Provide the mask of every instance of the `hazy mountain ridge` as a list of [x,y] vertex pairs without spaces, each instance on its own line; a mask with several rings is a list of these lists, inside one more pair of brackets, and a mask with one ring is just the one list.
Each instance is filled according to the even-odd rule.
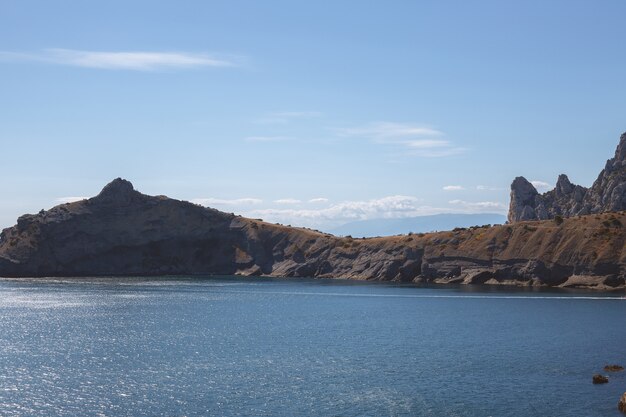
[[372,219],[350,222],[330,230],[331,233],[339,236],[366,237],[389,236],[401,234],[414,233],[422,233],[446,230],[450,230],[456,227],[468,227],[477,225],[496,224],[502,224],[506,222],[506,216],[500,214],[490,213],[462,214],[456,213],[445,213],[441,214],[400,218],[390,218]]

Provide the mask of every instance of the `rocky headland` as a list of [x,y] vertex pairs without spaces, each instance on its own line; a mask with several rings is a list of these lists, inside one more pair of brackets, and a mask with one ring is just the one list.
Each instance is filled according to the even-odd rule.
[[510,224],[459,228],[450,231],[358,239],[336,236],[308,229],[284,226],[242,217],[163,196],[149,196],[136,191],[130,182],[119,178],[109,184],[94,198],[63,204],[46,211],[20,216],[15,226],[3,230],[0,236],[0,276],[5,277],[241,274],[255,276],[339,278],[349,279],[451,284],[492,284],[620,290],[626,289],[626,216],[625,205],[626,135],[622,135],[615,158],[611,159],[590,190],[570,184],[565,176],[560,177],[556,189],[540,196],[524,178],[513,181]]
[[574,287],[612,290],[625,289],[626,263],[625,236],[626,212],[573,217],[556,224],[553,220],[467,228],[443,232],[363,239],[341,238],[313,230],[289,227],[241,217],[162,196],[150,196],[138,193],[128,181],[116,179],[105,187],[98,196],[86,200],[60,205],[38,214],[21,216],[16,225],[3,231],[0,238],[0,276],[9,277],[204,274],[232,274],[286,277],[310,277],[433,283],[490,284]]

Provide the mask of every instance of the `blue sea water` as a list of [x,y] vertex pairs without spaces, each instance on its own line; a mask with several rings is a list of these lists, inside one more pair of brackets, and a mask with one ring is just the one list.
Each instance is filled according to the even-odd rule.
[[615,404],[626,389],[626,372],[613,373],[609,385],[592,385],[590,377],[608,363],[626,364],[626,300],[615,294],[474,287],[418,287],[338,281],[219,278],[133,278],[0,280],[0,416],[491,416],[620,416]]

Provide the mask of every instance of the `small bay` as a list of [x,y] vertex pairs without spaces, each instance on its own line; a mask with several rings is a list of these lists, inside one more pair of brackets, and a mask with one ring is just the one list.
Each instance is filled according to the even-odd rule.
[[618,416],[617,400],[626,389],[626,372],[611,373],[609,385],[593,385],[590,377],[608,363],[626,364],[626,300],[621,293],[606,293],[493,287],[452,286],[426,287],[342,281],[224,277],[173,277],[149,278],[0,279],[0,416],[126,415],[131,416],[486,416]]

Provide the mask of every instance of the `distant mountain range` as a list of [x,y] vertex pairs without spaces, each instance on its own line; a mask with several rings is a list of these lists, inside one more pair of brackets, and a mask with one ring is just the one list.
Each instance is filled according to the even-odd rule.
[[342,236],[365,237],[388,236],[401,234],[427,232],[447,230],[451,230],[457,227],[468,227],[477,225],[496,224],[504,224],[506,221],[506,216],[499,214],[490,213],[474,214],[461,214],[448,213],[442,214],[402,218],[386,218],[374,219],[350,222],[329,231],[336,235]]

